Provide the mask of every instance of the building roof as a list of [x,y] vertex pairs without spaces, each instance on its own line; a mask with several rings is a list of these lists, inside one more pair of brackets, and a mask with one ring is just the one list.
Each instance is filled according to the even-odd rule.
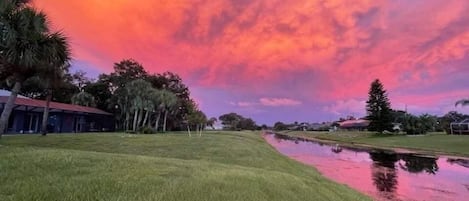
[[345,128],[350,128],[363,127],[367,127],[371,121],[362,119],[358,119],[356,120],[347,120],[339,123],[340,127]]
[[[77,105],[68,104],[56,102],[51,101],[49,107],[51,112],[61,112],[82,113],[97,114],[108,115],[112,115],[112,114],[96,108]],[[46,101],[26,98],[21,97],[17,97],[15,101],[16,109],[17,110],[29,111],[42,112],[46,104]],[[8,96],[0,96],[0,103],[6,103],[8,99]]]

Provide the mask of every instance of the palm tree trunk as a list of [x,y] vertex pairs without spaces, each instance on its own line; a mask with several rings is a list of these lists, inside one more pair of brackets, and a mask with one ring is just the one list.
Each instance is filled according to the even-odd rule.
[[142,127],[147,125],[148,115],[148,113],[151,113],[147,110],[145,113],[145,117],[143,119]]
[[49,89],[47,90],[46,103],[46,104],[44,108],[43,115],[42,124],[41,131],[42,129],[42,134],[43,136],[47,135],[48,129],[47,131],[47,126],[49,114],[49,109],[50,103],[52,96],[52,91],[53,90]]
[[167,118],[167,111],[164,111],[164,117],[163,128],[163,132],[166,132],[166,128]]
[[21,88],[22,83],[19,81],[17,81],[14,86],[8,99],[5,105],[2,113],[0,119],[0,138],[6,131],[8,123],[9,118],[14,106],[14,103]]
[[188,123],[187,128],[189,136],[190,137],[191,137],[191,133],[189,124]]
[[139,115],[137,124],[137,128],[139,128],[142,122],[143,118],[143,109],[142,109],[140,110],[139,111]]
[[125,113],[124,128],[124,132],[128,131],[129,129],[129,125],[130,115],[128,109]]
[[199,131],[199,137],[201,137],[202,133],[203,126],[204,125],[200,124]]
[[146,119],[147,125],[147,127],[151,128],[151,120],[152,112],[150,111],[148,111],[148,119]]
[[138,109],[135,109],[134,115],[133,126],[134,127],[132,127],[134,132],[136,132],[137,123],[138,115]]
[[156,132],[158,131],[160,116],[161,116],[161,112],[158,112],[155,124],[155,127],[154,128]]

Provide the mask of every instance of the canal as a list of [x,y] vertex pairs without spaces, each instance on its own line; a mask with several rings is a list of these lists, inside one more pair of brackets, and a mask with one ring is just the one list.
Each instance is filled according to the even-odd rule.
[[333,145],[281,135],[273,134],[264,134],[265,140],[281,153],[291,158],[303,163],[314,167],[325,176],[335,181],[346,185],[372,197],[377,200],[419,200],[434,201],[439,200],[452,201],[458,201],[469,200],[469,160],[463,159],[432,156],[426,156],[408,153],[397,153],[387,150],[357,148],[345,147],[338,145]]

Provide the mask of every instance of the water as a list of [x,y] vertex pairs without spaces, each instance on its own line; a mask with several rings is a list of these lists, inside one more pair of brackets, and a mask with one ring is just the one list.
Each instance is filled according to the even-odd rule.
[[328,145],[317,142],[298,139],[279,135],[269,134],[265,134],[264,137],[268,143],[274,147],[281,153],[300,162],[313,166],[317,169],[325,176],[339,183],[345,184],[378,200],[395,200],[458,201],[469,200],[469,160],[430,156],[425,156],[408,153],[396,153],[391,151],[371,149],[349,148],[342,147],[335,145]]

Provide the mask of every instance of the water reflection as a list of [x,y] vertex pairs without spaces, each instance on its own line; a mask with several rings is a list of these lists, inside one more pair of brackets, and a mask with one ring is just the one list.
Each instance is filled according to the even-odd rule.
[[304,163],[312,165],[318,169],[323,175],[337,181],[348,185],[379,200],[466,200],[469,195],[469,160],[461,159],[450,159],[443,157],[437,157],[425,156],[407,153],[397,153],[385,150],[373,149],[362,147],[353,147],[345,145],[332,144],[324,143],[286,136],[278,135],[266,135],[264,138],[280,152],[288,156]]
[[389,199],[393,199],[395,197],[394,195],[397,188],[397,172],[395,164],[399,159],[396,154],[381,152],[370,152],[370,158],[373,162],[371,166],[373,183],[376,187],[379,192],[382,192],[383,196]]
[[437,164],[437,162],[438,158],[425,157],[421,156],[416,156],[408,154],[400,154],[401,159],[405,162],[403,163],[405,164],[399,163],[400,168],[404,170],[413,173],[418,173],[425,172],[431,174],[436,174],[439,168]]
[[461,166],[464,167],[469,168],[469,160],[459,159],[447,159],[448,162],[452,164],[456,164]]

